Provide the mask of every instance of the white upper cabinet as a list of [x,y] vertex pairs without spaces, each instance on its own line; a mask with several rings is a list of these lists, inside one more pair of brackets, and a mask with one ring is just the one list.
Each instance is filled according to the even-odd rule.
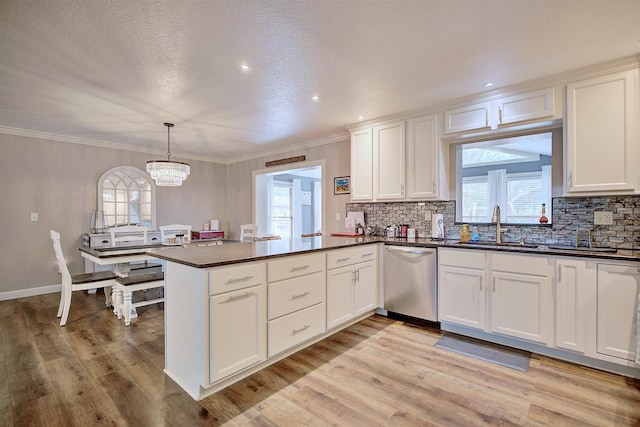
[[373,199],[373,130],[369,128],[355,131],[351,134],[351,201],[369,201]]
[[374,152],[373,159],[374,181],[374,198],[377,200],[392,200],[403,199],[405,196],[405,121],[378,126],[373,128],[373,142]]
[[549,88],[496,99],[445,111],[445,134],[473,131],[489,130],[535,120],[559,118],[561,114],[561,108],[556,108],[557,101],[554,88]]
[[554,93],[553,88],[548,88],[540,90],[503,98],[497,100],[492,103],[498,114],[497,121],[497,126],[516,123],[531,120],[536,120],[554,116]]
[[438,114],[430,115],[411,119],[407,121],[406,165],[407,169],[407,199],[448,199],[448,182],[446,173],[448,160],[448,147],[442,147],[438,132]]
[[446,111],[445,114],[445,134],[461,132],[473,130],[489,129],[491,121],[491,102],[483,102],[467,106]]
[[579,81],[567,85],[567,106],[565,126],[565,190],[568,196],[572,193],[618,194],[631,193],[637,190],[638,173],[637,168],[639,139],[638,134],[639,111],[638,80],[638,69],[633,69]]

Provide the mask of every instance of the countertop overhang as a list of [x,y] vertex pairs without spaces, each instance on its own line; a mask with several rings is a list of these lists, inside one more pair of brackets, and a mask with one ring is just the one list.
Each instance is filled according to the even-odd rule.
[[494,246],[484,241],[482,245],[460,244],[458,240],[432,240],[428,238],[409,239],[405,238],[388,238],[369,236],[355,237],[326,237],[298,238],[264,241],[249,243],[233,243],[214,246],[182,248],[168,247],[157,247],[147,250],[147,254],[157,258],[186,265],[197,268],[207,268],[239,263],[262,260],[279,257],[348,247],[365,244],[383,243],[391,245],[425,247],[442,247],[462,249],[567,256],[630,261],[640,261],[640,250],[630,249],[619,249],[614,253],[606,253],[594,251],[563,249],[552,249],[545,245],[541,245],[536,248],[516,246]]

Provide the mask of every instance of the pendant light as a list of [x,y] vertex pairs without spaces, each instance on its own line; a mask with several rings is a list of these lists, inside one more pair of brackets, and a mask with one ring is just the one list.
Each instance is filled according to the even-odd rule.
[[170,129],[175,125],[172,123],[163,123],[167,127],[168,137],[168,160],[154,160],[146,162],[146,170],[158,186],[180,186],[190,173],[190,165],[182,162],[171,161],[170,138]]

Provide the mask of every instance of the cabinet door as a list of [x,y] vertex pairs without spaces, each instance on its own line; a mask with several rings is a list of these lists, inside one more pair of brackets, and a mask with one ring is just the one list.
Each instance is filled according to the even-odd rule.
[[412,119],[407,122],[408,127],[407,146],[407,197],[412,199],[429,198],[434,198],[438,196],[437,191],[437,169],[439,157],[437,127],[437,114],[428,116]]
[[485,303],[484,270],[464,268],[441,265],[438,268],[439,303],[438,308],[440,321],[453,323],[483,330],[485,326]]
[[352,267],[345,267],[327,271],[327,329],[330,329],[343,323],[351,318],[353,314],[353,295],[352,288],[355,278],[355,269]]
[[585,262],[581,261],[562,259],[556,259],[555,313],[555,346],[566,349],[583,353],[585,349],[586,315],[585,310],[586,294],[588,287]]
[[376,265],[372,260],[371,262],[363,263],[356,266],[356,279],[353,288],[353,304],[354,302],[353,313],[354,317],[364,313],[375,309],[377,305],[377,289],[378,287]]
[[597,349],[598,353],[633,361],[636,356],[638,296],[640,292],[640,275],[637,266],[598,264],[597,271]]
[[543,277],[501,272],[492,272],[491,307],[491,331],[544,344],[548,343],[548,319],[551,313],[549,309],[549,281],[547,277]]
[[553,88],[549,88],[542,90],[520,94],[499,99],[495,103],[498,116],[497,125],[504,125],[554,116],[554,103]]
[[373,129],[374,153],[373,163],[374,165],[374,198],[377,200],[384,200],[403,199],[405,196],[405,121],[376,127]]
[[364,129],[352,133],[351,138],[351,200],[355,201],[360,200],[373,200],[373,133],[372,129]]
[[445,134],[467,131],[472,130],[486,129],[490,127],[491,119],[490,115],[491,109],[491,102],[484,102],[451,110],[445,111]]
[[566,140],[565,154],[566,162],[566,192],[627,192],[635,190],[636,177],[633,172],[637,163],[638,128],[637,91],[637,70],[630,70],[572,83],[567,86]]
[[266,317],[264,284],[263,285],[209,297],[210,313],[210,382],[213,383],[245,368],[265,360],[266,356]]

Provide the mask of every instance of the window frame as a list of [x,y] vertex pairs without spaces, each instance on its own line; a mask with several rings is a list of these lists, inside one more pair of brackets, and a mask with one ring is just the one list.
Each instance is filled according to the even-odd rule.
[[[126,203],[126,212],[127,224],[110,224],[108,220],[109,215],[105,212],[105,225],[110,228],[116,225],[130,225],[137,224],[131,222],[129,199],[125,202],[109,201],[104,200],[105,181],[116,182],[122,181],[123,175],[129,178],[133,183],[137,183],[139,179],[143,179],[149,185],[150,199],[151,220],[149,226],[150,229],[155,229],[156,221],[156,187],[151,177],[145,172],[133,166],[118,166],[108,170],[100,176],[97,186],[97,190],[98,210],[105,211],[105,203],[112,203],[116,204],[116,213],[118,203]],[[140,185],[136,184],[135,186],[141,194],[147,190],[141,189]],[[117,184],[113,186],[116,190]],[[131,186],[126,187],[131,190]],[[117,221],[117,212],[116,217],[115,221]]]

